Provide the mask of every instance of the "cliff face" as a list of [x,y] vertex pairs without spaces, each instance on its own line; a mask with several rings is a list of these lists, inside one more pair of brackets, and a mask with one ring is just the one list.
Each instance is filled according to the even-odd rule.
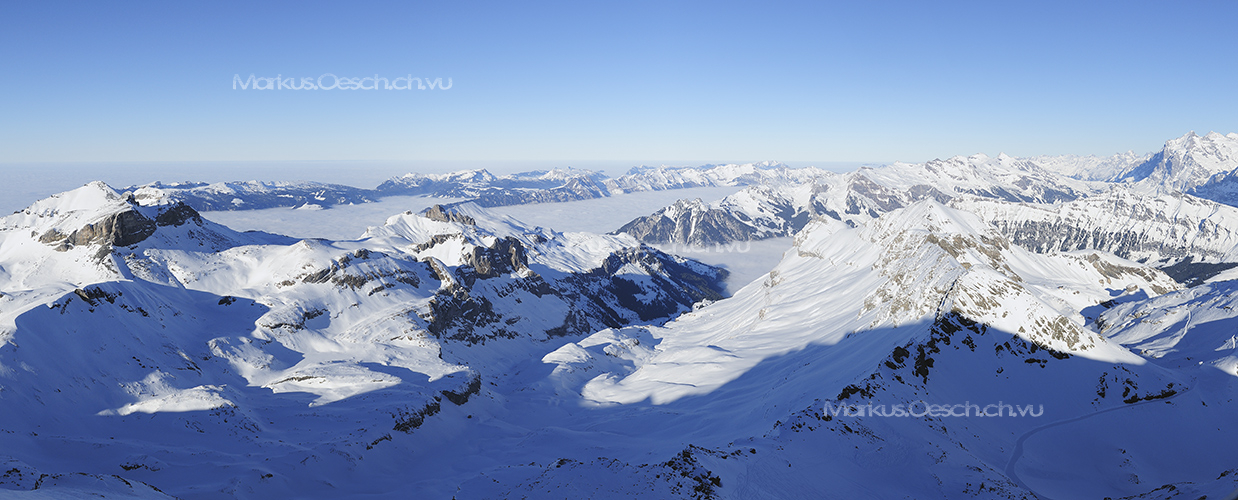
[[133,209],[109,215],[97,222],[87,224],[67,235],[54,228],[40,236],[39,241],[52,246],[59,251],[65,251],[77,246],[99,245],[118,246],[128,246],[136,244],[154,234],[157,224]]
[[[38,241],[63,252],[76,247],[97,245],[107,248],[133,246],[154,235],[159,227],[178,227],[186,224],[203,225],[203,220],[196,210],[180,201],[148,206],[141,205],[133,195],[123,196],[104,185],[91,185],[81,189],[95,192],[83,194],[103,197],[106,202],[95,210],[87,212],[49,208],[41,216],[52,219],[52,225],[39,235]],[[56,217],[64,218],[57,224]]]

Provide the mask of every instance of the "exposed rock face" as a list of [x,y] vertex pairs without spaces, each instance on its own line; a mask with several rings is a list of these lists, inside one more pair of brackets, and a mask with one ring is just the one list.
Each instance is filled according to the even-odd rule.
[[436,204],[426,210],[423,215],[429,219],[442,222],[457,222],[470,225],[476,225],[475,220],[467,215],[457,212],[438,204]]
[[88,224],[67,235],[53,229],[40,236],[39,241],[52,246],[60,251],[66,251],[77,246],[100,244],[114,246],[128,246],[136,244],[153,235],[157,227],[156,223],[135,210],[127,210],[112,215],[93,223]]
[[[681,260],[647,247],[625,249],[608,257],[599,269],[594,270],[591,274],[601,274],[613,278],[614,283],[608,288],[616,297],[620,304],[637,312],[643,321],[674,315],[682,307],[704,300],[716,301],[725,298],[722,284],[728,273],[725,269],[712,268],[693,261]],[[648,272],[660,291],[664,294],[660,299],[643,300],[638,297],[648,292],[622,276],[621,271],[628,265],[636,266]]]
[[114,213],[66,234],[55,229],[50,230],[39,236],[39,241],[52,246],[60,251],[66,251],[77,246],[100,245],[111,247],[124,247],[138,244],[153,235],[159,226],[179,226],[189,223],[194,223],[201,226],[203,222],[197,211],[181,202],[177,202],[168,206],[161,206],[154,209],[153,218],[142,212],[151,212],[150,208],[140,209],[130,197],[131,208]]
[[522,243],[514,238],[507,237],[497,240],[490,248],[478,247],[473,247],[472,251],[465,258],[467,264],[471,265],[480,277],[487,278],[518,271],[527,268],[527,260]]
[[177,202],[168,208],[162,209],[155,219],[157,226],[179,226],[191,222],[201,225],[203,221],[197,211],[182,202]]

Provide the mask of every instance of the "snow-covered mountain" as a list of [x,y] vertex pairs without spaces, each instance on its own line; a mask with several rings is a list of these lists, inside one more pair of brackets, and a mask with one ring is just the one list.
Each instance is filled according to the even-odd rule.
[[1031,250],[1043,253],[1087,249],[1101,250],[1161,268],[1180,281],[1195,283],[1238,264],[1238,208],[1175,192],[1150,194],[1124,186],[1115,186],[1106,192],[1070,202],[1058,204],[1026,204],[976,198],[958,199],[951,205],[980,215],[1015,243]]
[[1238,207],[1238,186],[1233,179],[1238,168],[1238,133],[1225,134],[1210,132],[1204,135],[1189,132],[1183,136],[1167,141],[1162,149],[1154,154],[1119,153],[1109,157],[1067,155],[1030,157],[1024,159],[1042,168],[1074,179],[1132,184],[1136,188],[1150,194],[1180,192]]
[[861,169],[865,176],[877,184],[887,188],[912,192],[935,190],[954,196],[969,195],[1012,201],[1051,203],[1075,199],[1097,189],[1095,185],[1073,179],[1063,177],[1041,167],[1036,163],[1003,155],[992,157],[982,154],[967,156],[957,156],[944,160],[935,160],[922,164],[896,163],[886,167],[871,169]]
[[1099,189],[1098,185],[1062,177],[1045,170],[1033,163],[1003,155],[993,159],[983,154],[917,164],[896,163],[882,168],[864,168],[848,174],[823,173],[801,183],[780,182],[757,185],[713,203],[684,200],[648,216],[636,219],[617,230],[651,243],[715,244],[790,235],[799,230],[813,217],[825,216],[855,225],[924,199],[945,202],[958,196],[977,196],[1007,201],[1053,203],[1072,200]]
[[[371,202],[384,196],[419,195],[467,199],[484,207],[594,199],[624,193],[703,187],[801,184],[836,177],[833,173],[815,168],[791,168],[774,161],[744,164],[708,165],[696,167],[637,167],[614,179],[598,172],[569,168],[526,172],[497,176],[483,169],[437,174],[408,174],[387,180],[374,189],[310,182],[297,182],[155,183],[127,188],[142,200],[177,199],[200,211],[339,205]],[[1238,188],[1230,181],[1238,167],[1238,133],[1197,135],[1193,133],[1168,141],[1160,153],[1141,155],[1129,152],[1106,157],[1065,155],[1013,158],[1003,154],[994,158],[981,154],[917,164],[897,163],[877,169],[860,169],[867,180],[896,191],[912,190],[912,199],[923,199],[919,191],[935,190],[951,194],[968,194],[1005,200],[1049,202],[1073,199],[1098,189],[1088,182],[1134,182],[1144,190],[1184,192],[1230,205],[1238,205]]]
[[[681,200],[648,216],[638,218],[617,229],[614,234],[628,234],[648,243],[682,243],[694,245],[720,244],[736,241],[758,240],[779,236],[786,236],[802,228],[815,213],[810,201],[813,184],[798,186],[753,186],[712,203],[706,203],[699,199]],[[808,203],[796,203],[801,199]]]
[[1201,136],[1191,132],[1181,137],[1168,141],[1162,150],[1140,165],[1122,173],[1115,180],[1133,182],[1143,189],[1153,191],[1179,191],[1231,205],[1238,205],[1238,182],[1235,177],[1238,166],[1238,133],[1222,134],[1214,132]]

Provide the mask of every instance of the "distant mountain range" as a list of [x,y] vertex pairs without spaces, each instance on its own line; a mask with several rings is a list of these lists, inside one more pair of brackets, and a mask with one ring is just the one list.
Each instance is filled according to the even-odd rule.
[[259,181],[208,183],[155,183],[125,188],[143,202],[159,202],[163,200],[177,200],[199,211],[246,210],[285,207],[323,207],[371,202],[386,196],[419,195],[463,199],[483,207],[584,200],[634,192],[657,191],[698,187],[734,186],[804,182],[827,172],[816,168],[793,169],[774,161],[748,164],[708,165],[700,167],[636,167],[621,177],[611,178],[600,173],[577,169],[560,169],[496,176],[485,170],[469,170],[443,174],[409,174],[385,181],[373,190],[340,185],[311,182],[267,182]]

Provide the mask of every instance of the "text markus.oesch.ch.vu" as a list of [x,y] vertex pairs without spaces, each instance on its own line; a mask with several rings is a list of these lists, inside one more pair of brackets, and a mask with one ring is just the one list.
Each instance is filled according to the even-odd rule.
[[422,78],[409,75],[389,79],[378,75],[362,77],[340,77],[330,73],[326,73],[317,77],[287,78],[278,75],[274,77],[256,77],[253,73],[245,80],[238,74],[233,75],[233,90],[382,90],[449,90],[453,84],[451,77],[444,85],[442,78]]

